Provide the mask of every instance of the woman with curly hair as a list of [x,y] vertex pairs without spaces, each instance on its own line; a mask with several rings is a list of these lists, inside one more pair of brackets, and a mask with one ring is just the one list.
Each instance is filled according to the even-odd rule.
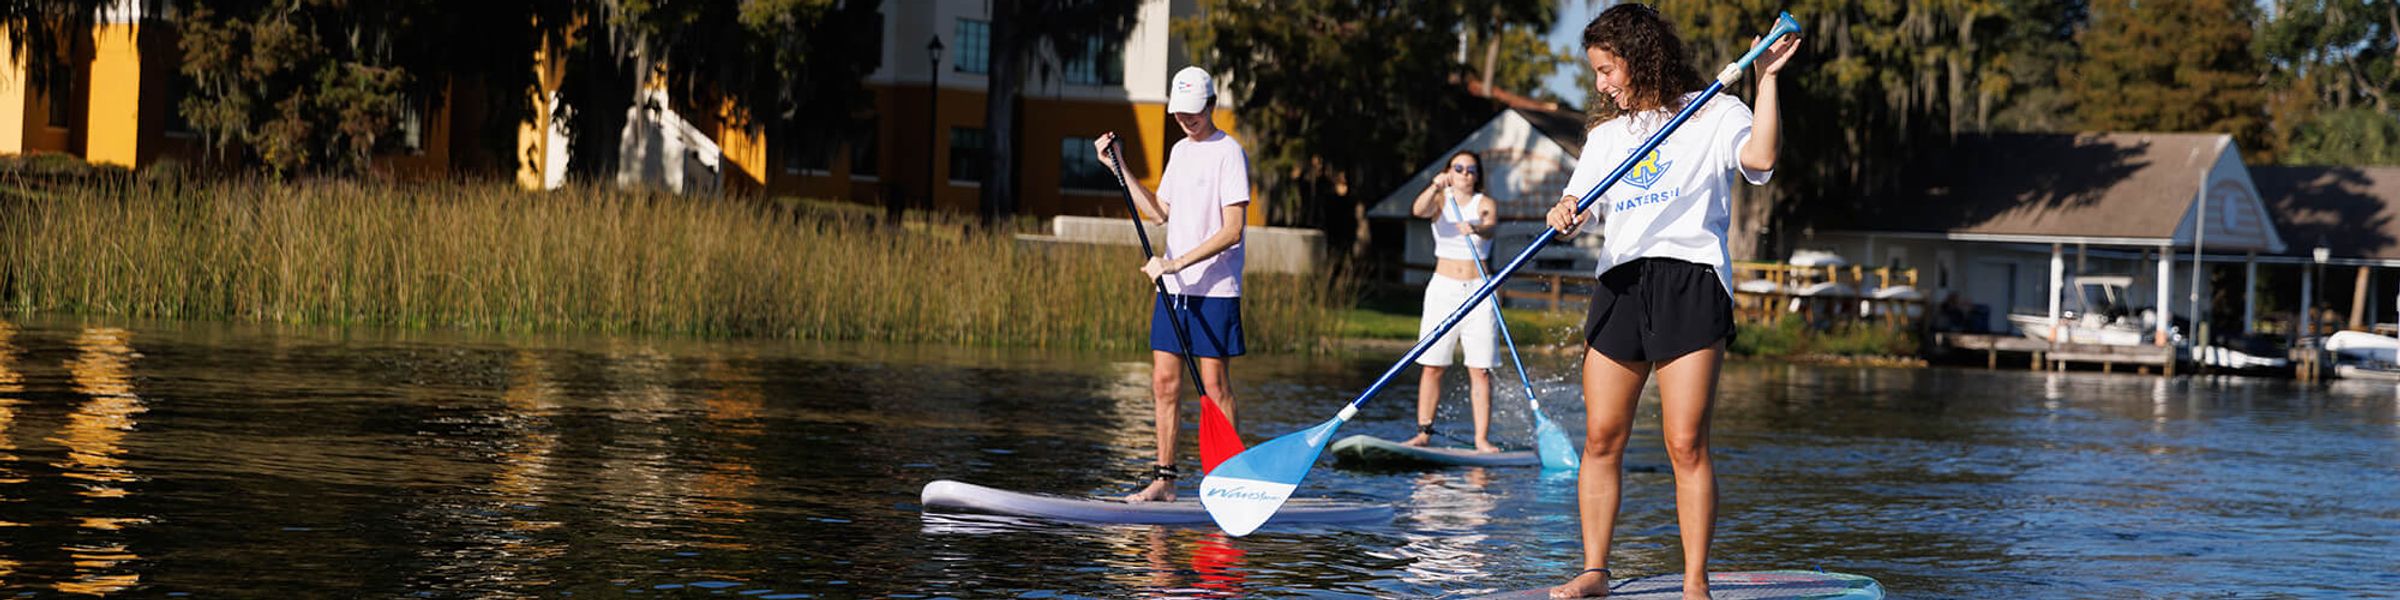
[[1709,454],[1709,426],[1725,343],[1732,334],[1730,263],[1726,243],[1734,179],[1764,185],[1775,166],[1780,135],[1776,78],[1798,46],[1797,35],[1777,41],[1757,63],[1756,113],[1735,97],[1720,95],[1698,109],[1683,127],[1646,155],[1586,213],[1575,210],[1576,203],[1698,95],[1708,82],[1694,69],[1674,28],[1651,7],[1628,3],[1609,8],[1586,25],[1582,41],[1600,101],[1613,105],[1613,112],[1590,131],[1569,186],[1546,220],[1563,235],[1571,235],[1595,215],[1604,221],[1598,278],[1583,331],[1586,347],[1581,384],[1588,419],[1577,494],[1586,567],[1566,584],[1550,589],[1552,598],[1605,597],[1610,583],[1609,550],[1621,497],[1622,460],[1640,394],[1649,378],[1659,379],[1663,435],[1672,464],[1684,569],[1683,598],[1709,598],[1707,563],[1718,495]]

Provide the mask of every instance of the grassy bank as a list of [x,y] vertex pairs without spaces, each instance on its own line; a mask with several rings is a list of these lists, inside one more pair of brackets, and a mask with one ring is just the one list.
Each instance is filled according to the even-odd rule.
[[[0,201],[0,301],[12,310],[144,317],[522,331],[584,331],[1122,349],[1146,346],[1150,290],[1135,271],[1139,251],[1126,247],[1029,245],[1002,231],[973,230],[943,217],[897,229],[875,225],[864,211],[822,209],[803,204],[679,197],[586,188],[534,194],[500,183],[403,185],[347,182],[177,184],[118,181],[11,190]],[[1246,283],[1244,310],[1252,349],[1309,352],[1339,332],[1349,285],[1341,277],[1252,275]]]
[[[1582,315],[1571,312],[1508,308],[1501,311],[1511,334],[1522,351],[1557,348],[1571,348],[1577,341]],[[1344,319],[1342,338],[1413,342],[1418,334],[1422,316],[1418,313],[1398,313],[1366,308],[1351,308]]]
[[[1729,355],[1764,358],[1841,357],[1916,357],[1919,345],[1911,331],[1867,324],[1834,326],[1826,329],[1812,328],[1799,319],[1785,319],[1770,323],[1741,324],[1728,348]],[[1503,309],[1504,316],[1521,349],[1574,349],[1580,341],[1583,314],[1580,310],[1554,311],[1534,309]],[[1415,341],[1420,317],[1416,312],[1398,312],[1391,306],[1360,306],[1349,309],[1342,332],[1343,337],[1406,343]]]
[[1785,318],[1770,323],[1743,325],[1729,348],[1730,353],[1743,356],[1778,357],[1826,356],[1837,357],[1913,357],[1918,355],[1919,343],[1913,330],[1868,323],[1843,324],[1821,329],[1809,326],[1803,319]]

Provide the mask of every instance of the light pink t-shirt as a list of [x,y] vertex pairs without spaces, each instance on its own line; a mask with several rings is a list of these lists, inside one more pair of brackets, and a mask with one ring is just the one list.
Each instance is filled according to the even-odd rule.
[[[1219,131],[1214,138],[1202,142],[1187,138],[1172,146],[1158,194],[1168,205],[1166,248],[1169,256],[1183,256],[1225,226],[1241,227],[1242,223],[1225,224],[1221,208],[1249,202],[1247,157],[1241,145],[1229,135]],[[1165,279],[1170,293],[1214,297],[1240,297],[1241,276],[1244,265],[1244,244],[1239,241],[1218,254],[1189,265]]]

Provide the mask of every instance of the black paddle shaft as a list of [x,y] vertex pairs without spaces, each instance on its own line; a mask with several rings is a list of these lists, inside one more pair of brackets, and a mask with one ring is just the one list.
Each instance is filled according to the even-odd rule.
[[[1179,356],[1188,368],[1195,388],[1203,398],[1208,395],[1201,372],[1192,356],[1189,335],[1180,314],[1176,314],[1178,302],[1174,301],[1163,284],[1163,276],[1152,279],[1157,296],[1167,307],[1170,312],[1169,319],[1181,348]],[[1142,221],[1142,215],[1131,194],[1132,183],[1125,177],[1122,166],[1122,159],[1113,138],[1108,149],[1112,159],[1112,172],[1119,181],[1123,198],[1131,217],[1146,258],[1156,257]]]

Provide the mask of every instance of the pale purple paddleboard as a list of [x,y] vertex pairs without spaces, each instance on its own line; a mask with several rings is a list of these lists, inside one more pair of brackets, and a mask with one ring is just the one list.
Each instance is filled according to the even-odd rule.
[[[1779,571],[1710,573],[1710,595],[1717,600],[1880,600],[1885,597],[1883,587],[1875,580],[1866,576],[1810,571],[1787,570]],[[1682,574],[1676,573],[1613,581],[1608,598],[1614,600],[1678,600],[1681,596]],[[1489,600],[1525,600],[1548,599],[1549,586],[1476,597]]]
[[1354,435],[1336,441],[1330,448],[1338,463],[1378,466],[1427,466],[1438,467],[1461,466],[1540,466],[1541,462],[1536,452],[1531,450],[1483,453],[1467,448],[1421,447],[1408,445],[1367,435]]
[[[1107,524],[1198,525],[1214,523],[1198,500],[1187,497],[1171,502],[1127,502],[1117,498],[1083,497],[1016,492],[949,480],[938,480],[925,485],[919,498],[925,512],[960,512]],[[1388,521],[1394,514],[1389,504],[1323,499],[1295,498],[1286,503],[1267,523],[1318,523]]]

